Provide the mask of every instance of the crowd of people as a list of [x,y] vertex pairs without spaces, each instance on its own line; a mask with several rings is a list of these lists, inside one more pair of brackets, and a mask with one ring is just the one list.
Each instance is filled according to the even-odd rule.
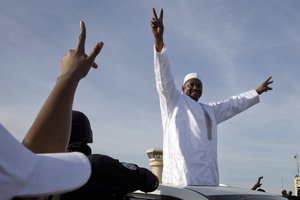
[[[72,109],[76,89],[81,79],[88,75],[91,68],[98,68],[95,59],[103,47],[104,42],[97,42],[90,54],[85,53],[86,30],[84,22],[80,20],[80,28],[79,41],[77,47],[71,50],[62,58],[60,66],[61,71],[54,86],[21,144],[0,123],[0,150],[1,154],[0,165],[0,199],[26,198],[43,199],[53,199],[57,197],[63,200],[74,199],[91,199],[96,196],[105,199],[111,199],[138,190],[149,192],[154,191],[158,186],[159,180],[151,171],[135,164],[122,162],[107,155],[93,154],[88,144],[92,142],[92,130],[87,116],[83,113]],[[162,183],[170,184],[178,186],[197,185],[219,185],[219,178],[217,156],[217,125],[251,107],[260,101],[260,95],[272,89],[269,85],[273,82],[270,77],[255,89],[234,96],[221,102],[212,102],[207,104],[198,102],[203,93],[203,84],[198,74],[194,72],[187,74],[184,78],[181,90],[176,89],[167,55],[167,50],[164,41],[163,9],[158,17],[155,9],[153,9],[153,17],[150,23],[154,39],[154,68],[156,85],[160,103],[161,114],[163,129],[163,168]],[[260,186],[261,177],[257,182],[255,190]]]
[[[282,197],[286,198],[290,200],[300,200],[300,196],[296,195],[295,194],[294,196],[292,191],[287,192],[286,190],[282,190],[281,193]],[[254,190],[262,192],[266,192],[265,190],[261,188],[262,184],[261,182],[263,178],[263,176],[259,176],[257,181],[253,186],[251,189],[252,190]]]
[[282,193],[282,196],[290,200],[300,200],[300,196],[293,195],[293,192],[291,191],[287,192],[286,190],[282,190],[281,195]]

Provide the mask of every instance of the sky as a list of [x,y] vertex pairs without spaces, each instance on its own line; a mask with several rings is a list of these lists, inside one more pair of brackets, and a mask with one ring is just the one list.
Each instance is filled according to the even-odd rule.
[[85,22],[87,31],[86,44],[87,54],[99,40],[104,42],[104,47],[96,59],[99,68],[91,70],[86,78],[81,81],[77,89],[73,109],[82,111],[89,117],[94,135],[94,142],[91,146],[94,153],[106,154],[125,162],[131,162],[150,169],[146,151],[152,148],[162,148],[162,128],[158,96],[156,91],[153,68],[153,38],[150,27],[152,8],[164,8],[164,38],[176,86],[180,89],[183,78],[188,72],[198,72],[203,82],[203,95],[199,101],[206,103],[223,100],[233,95],[256,88],[271,75],[274,82],[272,91],[260,95],[260,103],[239,115],[218,125],[218,156],[220,176],[220,182],[227,185],[251,189],[259,176],[263,176],[262,188],[269,192],[280,194],[283,189],[294,191],[293,180],[298,171],[295,156],[300,150],[299,144],[300,138],[299,128],[300,70],[300,2],[296,0],[181,0],[128,0],[124,1],[112,0],[108,1],[58,0],[47,1],[43,0],[2,0],[0,8],[0,92],[0,121],[20,142],[24,136],[54,85],[59,73],[60,60],[69,50],[77,46],[80,19]]

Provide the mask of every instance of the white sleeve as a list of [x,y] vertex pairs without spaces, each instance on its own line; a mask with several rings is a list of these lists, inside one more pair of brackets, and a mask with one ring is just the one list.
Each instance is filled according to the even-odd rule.
[[216,119],[217,124],[218,124],[238,114],[256,104],[260,101],[258,93],[254,90],[249,90],[251,91],[248,91],[232,97],[224,101],[215,103],[209,103],[209,107],[213,108]]
[[164,46],[160,53],[156,51],[155,46],[154,49],[154,69],[156,85],[157,91],[159,95],[161,109],[162,115],[167,116],[168,116],[173,108],[174,103],[177,101],[179,91],[176,88],[176,86],[174,82],[172,73],[170,69],[170,66],[166,52],[166,48]]

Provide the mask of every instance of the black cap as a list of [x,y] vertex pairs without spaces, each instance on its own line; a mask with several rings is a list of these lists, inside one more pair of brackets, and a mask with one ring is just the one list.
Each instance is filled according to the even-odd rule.
[[85,114],[79,111],[72,110],[72,122],[71,135],[70,139],[69,144],[78,142],[87,143],[92,143],[93,141],[93,135],[89,120]]

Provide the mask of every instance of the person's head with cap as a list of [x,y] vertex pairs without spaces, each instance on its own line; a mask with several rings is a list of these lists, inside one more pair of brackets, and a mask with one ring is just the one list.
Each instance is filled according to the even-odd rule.
[[188,73],[184,78],[183,84],[182,87],[182,92],[186,95],[193,99],[193,100],[198,101],[202,95],[202,83],[197,73]]
[[84,153],[86,155],[90,155],[92,151],[91,152],[91,148],[86,144],[91,143],[93,143],[93,134],[89,120],[87,116],[83,113],[79,111],[73,110],[72,113],[72,117],[71,134],[69,143],[68,150],[72,152],[75,151]]
[[0,199],[11,199],[15,197],[33,197],[57,194],[77,189],[86,183],[90,177],[91,171],[90,163],[87,157],[81,153],[63,153],[41,154],[34,154],[25,147],[12,136],[0,123],[0,186]]

